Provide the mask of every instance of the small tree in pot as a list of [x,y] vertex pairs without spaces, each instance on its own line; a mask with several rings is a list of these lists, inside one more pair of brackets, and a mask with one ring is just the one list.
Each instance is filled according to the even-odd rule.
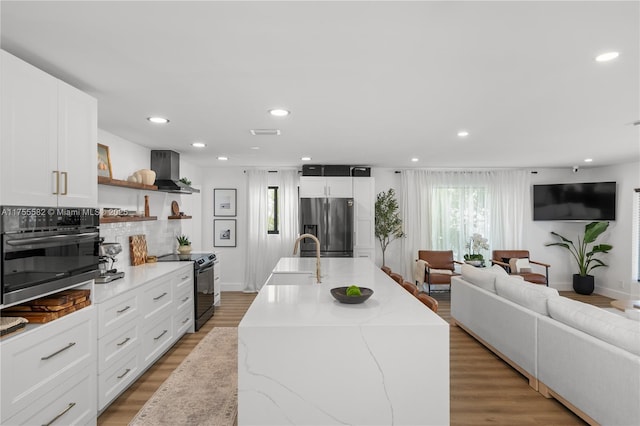
[[404,237],[404,233],[402,227],[402,221],[398,212],[399,207],[395,197],[395,193],[392,187],[386,192],[382,192],[377,195],[375,206],[375,236],[380,241],[382,252],[382,262],[384,267],[385,263],[385,252],[387,247],[393,240]]
[[589,250],[589,244],[594,243],[599,236],[608,228],[610,222],[593,222],[586,225],[582,239],[578,238],[577,245],[570,240],[552,231],[551,234],[561,239],[563,242],[550,243],[545,246],[558,246],[566,248],[571,254],[578,264],[579,273],[573,275],[573,287],[577,294],[591,294],[594,289],[594,277],[588,273],[598,267],[608,266],[603,261],[593,256],[602,253],[607,253],[614,247],[608,244],[603,244],[593,245]]

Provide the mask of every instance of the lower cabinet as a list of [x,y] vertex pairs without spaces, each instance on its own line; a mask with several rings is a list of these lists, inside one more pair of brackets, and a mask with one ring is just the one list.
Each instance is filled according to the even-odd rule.
[[139,286],[100,301],[98,307],[98,410],[102,411],[173,345],[183,334],[194,329],[194,296],[193,265],[189,264],[168,274],[149,281]]
[[89,306],[46,324],[41,325],[3,341],[0,347],[1,361],[0,397],[1,401],[0,424],[14,425],[29,424],[95,424],[97,409],[95,364],[96,366],[96,310],[94,306]]

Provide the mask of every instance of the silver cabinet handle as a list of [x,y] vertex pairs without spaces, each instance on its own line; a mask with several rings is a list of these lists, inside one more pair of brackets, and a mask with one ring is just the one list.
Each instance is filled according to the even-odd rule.
[[130,306],[128,304],[126,307],[120,310],[115,311],[119,314],[124,312],[128,310],[129,308],[130,310]]
[[54,192],[51,194],[58,195],[59,193],[59,177],[60,175],[58,170],[52,172],[55,176],[55,192]]
[[70,342],[66,347],[62,348],[55,352],[47,356],[43,357],[41,357],[41,360],[47,360],[76,345],[76,343],[74,342]]
[[158,340],[159,339],[163,336],[169,331],[165,329],[159,336],[155,337],[154,336],[154,340]]
[[168,294],[169,293],[165,292],[159,296],[153,298],[154,301],[156,301],[160,299]]
[[189,320],[190,318],[189,317],[185,318],[182,322],[182,324],[186,324]]
[[130,337],[127,337],[125,340],[119,343],[117,343],[117,346],[121,346],[128,342],[130,339]]
[[64,192],[63,192],[59,195],[67,195],[68,185],[68,173],[66,172],[62,172],[60,173],[64,178]]
[[42,425],[43,426],[49,426],[52,424],[61,417],[74,407],[77,404],[74,402],[72,402],[59,414],[50,421],[49,422]]
[[127,368],[123,374],[119,376],[117,376],[117,379],[120,379],[126,376],[131,370],[132,369]]
[[189,300],[190,297],[188,296],[183,299],[182,300],[183,303]]
[[185,280],[189,278],[189,275],[182,277],[181,280]]

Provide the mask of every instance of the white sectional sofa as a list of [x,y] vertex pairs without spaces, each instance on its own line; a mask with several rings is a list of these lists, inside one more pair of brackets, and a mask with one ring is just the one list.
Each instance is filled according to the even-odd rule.
[[560,296],[555,289],[529,283],[509,276],[499,267],[481,268],[463,265],[461,277],[453,277],[451,289],[451,313],[454,324],[460,326],[526,377],[530,385],[546,397],[554,397],[590,424],[622,426],[640,426],[640,323],[605,310]]

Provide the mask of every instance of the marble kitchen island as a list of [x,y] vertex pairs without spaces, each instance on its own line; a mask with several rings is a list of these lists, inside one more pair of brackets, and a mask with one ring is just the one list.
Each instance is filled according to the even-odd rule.
[[[315,258],[282,258],[273,272],[302,276],[299,284],[264,285],[238,327],[238,425],[449,425],[449,325],[386,275],[367,258],[321,258],[322,283],[303,278],[307,272],[315,275]],[[330,294],[330,288],[353,284],[374,289],[374,294],[362,304],[351,305],[338,303]]]

